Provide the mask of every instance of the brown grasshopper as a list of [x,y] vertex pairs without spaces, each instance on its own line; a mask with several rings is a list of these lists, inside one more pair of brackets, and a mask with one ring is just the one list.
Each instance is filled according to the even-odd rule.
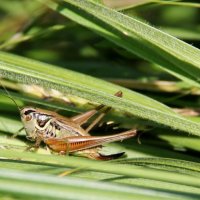
[[[21,109],[18,107],[20,112],[21,118],[26,132],[26,136],[28,140],[35,141],[35,144],[29,148],[38,148],[41,142],[43,142],[52,150],[61,154],[73,153],[77,152],[82,154],[87,157],[98,160],[108,160],[120,157],[124,154],[124,152],[108,155],[104,155],[99,152],[103,144],[116,141],[120,141],[136,136],[136,131],[135,129],[124,132],[118,134],[103,136],[90,136],[89,132],[104,116],[112,107],[106,107],[103,105],[101,105],[96,108],[79,115],[69,118],[60,115],[55,112],[50,111],[37,108],[29,107],[25,107]],[[81,126],[89,120],[93,116],[99,111],[105,109],[88,128],[84,129]],[[122,92],[120,91],[115,94],[115,96],[122,97]],[[17,105],[13,98],[14,103]]]

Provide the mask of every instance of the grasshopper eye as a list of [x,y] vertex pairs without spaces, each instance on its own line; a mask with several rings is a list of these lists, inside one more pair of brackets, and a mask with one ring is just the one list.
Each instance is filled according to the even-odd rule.
[[30,115],[26,115],[25,118],[26,121],[30,121],[32,118],[32,116]]

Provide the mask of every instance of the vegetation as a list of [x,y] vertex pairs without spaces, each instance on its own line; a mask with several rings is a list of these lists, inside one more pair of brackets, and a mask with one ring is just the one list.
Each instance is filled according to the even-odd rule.
[[[42,0],[35,1],[21,0],[10,0],[1,2],[0,7],[0,75],[1,80],[0,109],[0,198],[4,200],[25,199],[87,199],[132,199],[151,200],[163,199],[178,200],[200,199],[200,166],[199,162],[200,140],[199,106],[200,92],[200,42],[199,9],[200,5],[198,1],[146,0],[129,1],[125,0]],[[76,155],[61,156],[48,150],[44,144],[35,152],[24,150],[32,143],[25,138],[25,131],[20,132],[16,138],[11,137],[22,127],[19,112],[12,98],[20,108],[27,105],[55,111],[66,116],[72,116],[90,109],[100,104],[104,104],[113,108],[96,128],[92,129],[92,135],[103,135],[115,133],[134,128],[138,129],[138,136],[129,140],[105,145],[103,152],[108,154],[125,151],[126,157],[110,161],[95,161]],[[123,91],[123,98],[119,98],[113,95],[118,91]]]

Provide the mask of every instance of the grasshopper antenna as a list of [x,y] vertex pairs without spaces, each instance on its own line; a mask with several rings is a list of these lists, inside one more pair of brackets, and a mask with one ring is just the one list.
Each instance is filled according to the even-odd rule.
[[0,83],[2,87],[3,87],[6,92],[7,95],[4,96],[6,96],[12,100],[20,112],[22,110],[20,108],[14,99],[12,97],[4,85],[3,85],[1,80],[0,79]]

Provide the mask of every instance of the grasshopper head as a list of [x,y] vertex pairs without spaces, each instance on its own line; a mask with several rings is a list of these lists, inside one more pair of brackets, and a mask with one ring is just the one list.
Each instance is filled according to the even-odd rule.
[[32,140],[34,141],[36,138],[35,128],[36,120],[35,116],[36,112],[36,109],[31,107],[26,107],[20,110],[21,119],[25,129],[27,137],[27,139]]

